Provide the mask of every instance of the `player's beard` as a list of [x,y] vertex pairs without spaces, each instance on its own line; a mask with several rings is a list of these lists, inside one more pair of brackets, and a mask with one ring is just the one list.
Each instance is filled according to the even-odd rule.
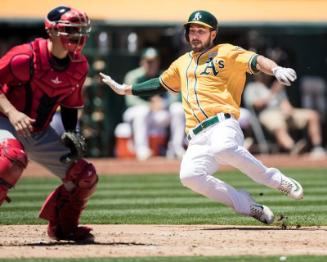
[[212,40],[211,42],[210,36],[206,41],[201,42],[200,40],[192,40],[190,43],[191,47],[194,53],[195,52],[202,52],[211,48],[212,44]]

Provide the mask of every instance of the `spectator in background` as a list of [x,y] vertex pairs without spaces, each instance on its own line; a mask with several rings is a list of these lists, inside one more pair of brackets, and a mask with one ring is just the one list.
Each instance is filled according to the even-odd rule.
[[326,96],[327,90],[326,83],[324,79],[318,76],[305,76],[301,78],[300,83],[302,106],[306,108],[316,109],[319,113],[322,121],[326,121],[327,98]]
[[[149,141],[149,137],[158,137],[160,138],[167,137],[167,130],[171,122],[171,126],[175,131],[171,132],[170,140],[168,144],[170,149],[166,152],[171,156],[181,157],[184,152],[183,144],[184,134],[184,115],[181,103],[171,96],[165,94],[163,95],[157,95],[149,97],[145,96],[141,97],[131,96],[126,96],[126,104],[128,108],[123,115],[123,121],[130,124],[132,131],[134,146],[136,157],[140,160],[145,160],[151,157],[154,153],[150,148]],[[155,49],[150,47],[145,49],[142,53],[140,63],[140,67],[132,70],[126,74],[124,82],[131,84],[142,82],[155,77],[159,77],[160,73],[160,59],[158,51]],[[117,126],[117,130],[121,130],[121,126]]]
[[[318,76],[306,75],[300,79],[301,103],[302,107],[316,110],[319,114],[321,122],[322,130],[326,130],[327,126],[327,87],[326,82],[323,78]],[[322,137],[323,135],[323,144],[326,145],[327,141],[327,132],[323,132]]]
[[98,73],[106,68],[106,64],[104,60],[100,59],[96,59],[91,65],[90,72],[91,77],[87,77],[83,89],[83,93],[85,104],[82,114],[80,118],[82,129],[83,134],[85,137],[88,144],[87,155],[91,157],[99,157],[108,156],[108,137],[106,115],[106,107],[104,101],[108,100],[108,90],[103,87],[103,83],[99,79]]
[[250,151],[251,148],[254,143],[255,130],[253,130],[252,118],[255,117],[251,112],[251,111],[246,108],[242,107],[240,107],[240,116],[238,120],[239,123],[242,130],[244,134],[244,147]]
[[322,140],[320,127],[319,116],[316,111],[309,109],[294,108],[289,101],[283,85],[277,81],[273,82],[270,89],[267,85],[267,81],[262,74],[255,75],[255,81],[248,84],[245,89],[244,96],[246,103],[254,108],[258,114],[260,122],[267,130],[273,134],[281,148],[286,151],[296,153],[299,149],[288,131],[292,129],[302,130],[307,128],[309,138],[312,145],[311,156],[316,157],[321,157],[326,155],[325,151],[322,145]]

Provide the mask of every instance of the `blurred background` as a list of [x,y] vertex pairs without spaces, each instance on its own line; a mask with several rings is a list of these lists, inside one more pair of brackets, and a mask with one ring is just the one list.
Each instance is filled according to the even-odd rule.
[[[36,37],[46,37],[43,20],[48,11],[59,5],[69,5],[86,12],[92,20],[92,31],[84,52],[89,59],[90,71],[84,88],[85,106],[80,119],[81,128],[88,141],[88,157],[134,157],[133,153],[120,152],[127,149],[117,148],[118,138],[130,140],[131,136],[130,131],[115,133],[117,125],[123,122],[122,116],[127,107],[124,97],[116,95],[99,82],[98,74],[100,71],[109,73],[117,82],[123,82],[127,72],[138,67],[145,48],[155,47],[160,56],[160,70],[166,69],[173,60],[188,50],[184,37],[183,25],[192,11],[199,9],[208,10],[219,19],[219,43],[229,43],[253,50],[274,59],[282,66],[289,66],[297,71],[298,79],[292,87],[286,89],[289,99],[293,106],[313,108],[319,114],[324,146],[326,149],[326,128],[327,116],[326,112],[327,96],[326,88],[327,72],[327,1],[321,0],[182,0],[175,1],[149,0],[129,0],[57,1],[53,0],[35,1],[2,0],[0,11],[0,55],[2,55],[12,46],[29,41]],[[259,131],[250,132],[249,137],[253,136],[253,140],[249,147],[255,153],[279,153],[280,149],[264,128],[259,127]],[[307,137],[306,132],[294,133],[296,142]],[[156,150],[156,155],[167,155],[161,150]],[[167,137],[171,136],[167,128]]]

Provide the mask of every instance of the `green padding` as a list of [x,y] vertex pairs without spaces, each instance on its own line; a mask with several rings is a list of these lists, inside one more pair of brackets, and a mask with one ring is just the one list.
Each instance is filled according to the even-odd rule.
[[141,83],[135,84],[132,85],[132,94],[138,96],[149,96],[166,92],[167,91],[161,84],[159,80],[159,78],[154,78],[147,81]]

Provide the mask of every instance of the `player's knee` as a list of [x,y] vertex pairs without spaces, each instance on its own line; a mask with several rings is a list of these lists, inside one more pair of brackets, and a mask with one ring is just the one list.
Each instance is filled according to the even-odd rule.
[[27,167],[27,156],[24,150],[23,146],[18,140],[14,139],[7,139],[0,143],[0,156],[8,158],[12,162],[23,168]]
[[14,186],[21,175],[23,171],[26,167],[28,162],[26,153],[25,153],[23,145],[19,141],[15,139],[8,139],[0,143],[0,179],[8,183],[9,185]]
[[192,167],[188,167],[186,168],[181,168],[180,175],[180,180],[183,186],[184,186],[191,189],[197,188],[198,186],[201,182],[202,178],[206,175],[204,170],[203,169],[199,167],[198,170],[196,167],[190,168]]
[[0,206],[7,198],[7,194],[9,189],[15,185],[20,177],[24,169],[27,165],[27,157],[22,144],[18,140],[14,139],[8,139],[0,143]]
[[191,189],[195,187],[198,183],[198,176],[188,176],[184,177],[180,177],[180,180],[183,186]]
[[83,159],[79,159],[72,164],[68,170],[66,176],[64,180],[64,182],[71,182],[77,187],[82,189],[86,189],[93,190],[95,187],[98,181],[98,176],[95,169],[94,165],[90,163]]
[[[55,224],[60,224],[61,226],[72,225],[77,226],[79,217],[86,206],[88,200],[95,191],[98,178],[94,166],[83,159],[79,159],[73,163],[68,170],[66,176],[63,181],[65,183],[61,185],[50,194],[43,205],[39,214],[39,217],[49,221],[54,221]],[[75,184],[73,190],[66,189],[66,185],[71,183]]]
[[192,190],[194,192],[201,194],[206,195],[210,189],[208,186],[208,183],[209,175],[204,175],[204,174],[202,175],[190,176],[181,178],[181,182],[183,186],[188,188]]

